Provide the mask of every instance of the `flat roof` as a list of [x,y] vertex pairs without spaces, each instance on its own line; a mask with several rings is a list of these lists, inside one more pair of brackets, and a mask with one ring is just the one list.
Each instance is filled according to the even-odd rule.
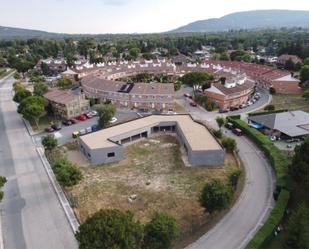
[[150,115],[152,116],[145,117],[135,120],[114,126],[80,137],[80,140],[84,142],[90,149],[96,149],[114,146],[116,145],[108,139],[143,128],[155,126],[162,122],[176,122],[182,131],[187,141],[193,150],[215,150],[222,149],[219,144],[205,126],[196,122],[192,119],[190,115]]

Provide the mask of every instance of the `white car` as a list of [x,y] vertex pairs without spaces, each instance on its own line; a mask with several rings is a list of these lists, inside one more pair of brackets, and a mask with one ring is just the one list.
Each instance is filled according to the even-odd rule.
[[119,120],[115,117],[113,117],[110,122],[112,124],[118,121]]
[[97,111],[93,110],[92,112],[91,110],[91,114],[94,116],[97,116],[98,115]]

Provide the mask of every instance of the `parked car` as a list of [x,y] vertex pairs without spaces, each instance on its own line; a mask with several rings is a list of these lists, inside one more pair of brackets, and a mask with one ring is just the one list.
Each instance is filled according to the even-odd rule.
[[46,129],[45,127],[45,132],[51,133],[55,131],[54,130],[52,127],[47,127]]
[[221,108],[220,110],[219,108],[219,113],[227,113],[228,111],[228,109]]
[[235,128],[231,131],[236,135],[239,136],[242,136],[243,135],[242,130],[238,129],[239,128]]
[[90,119],[93,118],[93,114],[92,116],[91,112],[84,114],[86,117],[86,118]]
[[112,124],[118,121],[119,120],[115,117],[113,117],[110,122]]
[[88,127],[85,129],[87,134],[92,132],[92,127]]
[[197,107],[197,103],[193,101],[189,103],[191,104],[190,105],[193,107]]
[[83,113],[82,115],[78,116],[77,120],[78,118],[78,120],[83,121],[87,120],[87,118]]
[[62,127],[60,123],[56,124],[54,124],[50,127],[52,128],[56,131],[58,131],[62,129]]
[[232,108],[231,106],[230,111],[235,111],[239,110],[239,108],[235,106],[233,107]]
[[96,125],[93,125],[91,126],[92,130],[92,132],[94,132],[98,130],[98,125],[94,124]]
[[87,134],[86,129],[81,129],[79,132],[79,136],[81,136]]
[[247,104],[243,104],[242,103],[241,108],[246,108],[247,106]]
[[78,120],[76,119],[70,119],[71,123],[73,124],[77,124],[78,122]]
[[225,124],[225,126],[226,128],[231,130],[232,129],[234,128],[233,124],[229,122]]
[[186,93],[185,92],[184,97],[186,97],[190,98],[192,96],[188,93]]
[[91,114],[94,116],[97,116],[98,115],[97,111],[93,110],[92,112],[91,110]]
[[72,131],[72,136],[73,138],[77,138],[80,134],[79,131],[74,131],[73,133]]
[[63,125],[68,126],[72,125],[72,122],[69,120],[63,120],[62,123]]

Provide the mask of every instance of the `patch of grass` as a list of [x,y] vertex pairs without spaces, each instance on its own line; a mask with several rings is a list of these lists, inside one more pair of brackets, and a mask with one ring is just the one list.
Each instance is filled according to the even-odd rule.
[[[118,162],[90,168],[83,168],[83,179],[81,183],[69,190],[70,195],[74,200],[75,211],[80,221],[84,221],[88,216],[101,208],[116,208],[123,211],[128,210],[134,213],[134,217],[142,223],[149,221],[154,211],[165,211],[176,218],[182,230],[182,234],[179,240],[185,240],[193,234],[199,231],[201,227],[214,218],[205,214],[198,201],[198,197],[203,186],[206,181],[216,177],[221,179],[227,184],[230,171],[238,165],[234,156],[230,154],[227,155],[226,160],[225,167],[186,167],[181,158],[180,147],[176,137],[165,135],[143,140],[133,145],[127,146],[125,154],[125,160]],[[128,197],[133,194],[137,194],[137,200],[133,203],[128,203]]]
[[32,127],[33,131],[38,131],[43,130],[51,125],[51,123],[56,123],[60,122],[59,120],[53,117],[46,115],[41,118],[40,118],[38,126],[38,128],[34,122],[30,122],[30,124]]
[[309,112],[309,103],[301,96],[303,95],[287,95],[275,94],[277,95],[273,95],[272,103],[275,107],[277,109],[299,110],[303,110],[304,111]]
[[12,72],[15,70],[9,69],[7,70],[6,68],[2,68],[2,70],[0,67],[0,79],[1,79],[8,75]]

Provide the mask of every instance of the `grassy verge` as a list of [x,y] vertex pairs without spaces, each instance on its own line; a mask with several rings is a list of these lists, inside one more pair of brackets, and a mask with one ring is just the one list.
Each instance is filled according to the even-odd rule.
[[276,109],[280,109],[297,110],[302,110],[308,112],[309,112],[309,106],[308,101],[305,100],[302,96],[303,95],[285,95],[275,94],[277,95],[273,95],[272,103],[271,104],[275,106]]
[[247,123],[239,119],[228,118],[229,122],[232,122],[235,126],[239,128],[260,147],[267,157],[275,171],[277,178],[277,189],[280,191],[278,197],[277,201],[270,215],[265,223],[256,234],[247,246],[246,249],[256,249],[261,247],[265,241],[269,239],[272,235],[274,228],[279,224],[283,217],[285,209],[288,203],[290,196],[288,184],[287,174],[288,168],[288,158],[276,147],[273,144],[267,137],[255,129],[251,128]]
[[10,73],[14,71],[15,70],[10,69],[6,70],[8,69],[0,69],[0,79],[1,79],[10,74]]

